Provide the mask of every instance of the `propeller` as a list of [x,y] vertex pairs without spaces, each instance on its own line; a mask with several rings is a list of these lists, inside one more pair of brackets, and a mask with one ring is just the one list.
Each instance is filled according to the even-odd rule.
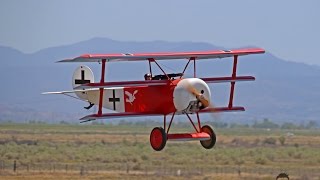
[[200,92],[194,87],[190,84],[188,84],[187,89],[187,90],[197,98],[206,109],[207,106],[208,108],[210,104],[208,99],[206,99],[203,95],[204,91],[203,90]]
[[199,92],[194,86],[189,83],[187,83],[186,87],[187,91],[194,95],[196,98],[196,99],[200,101],[203,107],[203,109],[208,107],[209,108],[211,109],[210,113],[214,120],[215,119],[219,119],[219,116],[216,110],[215,111],[215,107],[212,101],[211,103],[210,100],[206,99],[204,95],[203,96],[204,91],[202,90]]

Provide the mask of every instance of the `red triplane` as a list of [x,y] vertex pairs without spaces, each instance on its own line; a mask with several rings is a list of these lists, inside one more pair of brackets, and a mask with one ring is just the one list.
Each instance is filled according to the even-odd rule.
[[[58,62],[98,62],[102,65],[100,82],[94,82],[94,77],[90,68],[86,66],[81,66],[77,68],[73,75],[73,91],[50,92],[44,94],[63,94],[74,93],[82,100],[89,102],[90,104],[86,109],[90,108],[94,105],[98,105],[98,112],[79,119],[83,122],[106,118],[146,116],[163,116],[163,127],[155,127],[150,134],[150,144],[154,150],[159,151],[165,147],[167,140],[200,140],[202,146],[207,149],[212,148],[216,142],[216,135],[212,128],[208,125],[201,126],[199,113],[211,113],[229,111],[245,111],[244,107],[233,106],[234,90],[236,81],[252,81],[256,79],[251,76],[236,76],[238,57],[244,55],[264,53],[265,51],[259,48],[252,48],[251,49],[223,50],[188,52],[160,53],[108,54],[87,54],[71,59],[62,60]],[[145,75],[145,80],[139,81],[105,82],[105,64],[119,61],[145,61],[149,63],[149,73]],[[224,58],[233,57],[233,66],[232,75],[228,77],[196,78],[196,61],[204,59]],[[214,107],[210,105],[211,97],[211,93],[207,83],[219,83],[222,82],[231,82],[229,102],[227,107]],[[196,132],[192,133],[172,134],[168,134],[175,115],[185,115],[191,123]],[[188,59],[182,73],[168,74],[164,71],[157,61],[166,60],[175,60],[178,59]],[[183,78],[183,75],[191,61],[193,64],[194,78]],[[164,74],[153,76],[151,63],[155,63]],[[194,123],[189,114],[195,114],[198,122],[198,128]],[[103,113],[102,108],[113,110],[115,113]],[[166,118],[169,114],[171,116],[169,125],[166,128]]]

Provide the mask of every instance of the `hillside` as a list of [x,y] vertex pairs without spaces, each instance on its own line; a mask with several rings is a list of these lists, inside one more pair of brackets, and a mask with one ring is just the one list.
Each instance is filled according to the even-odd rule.
[[[32,54],[25,54],[9,47],[0,47],[2,63],[0,70],[0,80],[2,84],[0,99],[0,120],[12,119],[22,121],[34,119],[50,120],[75,120],[88,113],[93,113],[81,108],[87,104],[67,97],[57,96],[43,96],[40,92],[66,90],[71,90],[71,77],[74,70],[79,64],[60,64],[54,63],[58,60],[86,53],[111,53],[144,52],[205,50],[218,49],[228,49],[206,43],[190,42],[167,42],[163,41],[141,42],[131,42],[117,41],[105,38],[95,38],[74,44],[44,49]],[[317,104],[320,100],[320,85],[316,82],[320,77],[320,67],[292,62],[280,59],[272,55],[272,51],[265,54],[241,57],[239,63],[238,74],[247,75],[253,75],[257,78],[255,82],[237,83],[236,90],[235,105],[244,105],[248,111],[239,113],[232,113],[228,115],[221,115],[224,120],[233,119],[247,121],[252,121],[269,118],[281,121],[295,121],[302,122],[310,120],[317,120],[320,115],[320,108]],[[134,63],[130,62],[107,64],[106,80],[135,80],[143,78],[143,74],[148,71],[147,63],[143,62]],[[223,76],[231,74],[231,61],[227,59],[219,60],[205,60],[198,63],[197,68],[199,77]],[[229,90],[229,84],[214,84],[212,87],[214,104],[225,105]],[[175,62],[161,62],[169,72],[182,71],[185,62],[184,60]],[[96,77],[100,74],[98,64],[89,64],[95,72]]]

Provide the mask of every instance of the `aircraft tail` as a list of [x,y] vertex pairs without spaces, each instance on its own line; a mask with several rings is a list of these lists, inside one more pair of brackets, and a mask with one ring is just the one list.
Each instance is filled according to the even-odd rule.
[[[94,83],[94,75],[92,71],[88,66],[82,65],[81,65],[74,71],[72,79],[72,83],[73,89],[74,89],[81,85],[89,83]],[[79,98],[83,99],[87,99],[87,93],[85,91],[79,92],[75,91],[75,93]]]

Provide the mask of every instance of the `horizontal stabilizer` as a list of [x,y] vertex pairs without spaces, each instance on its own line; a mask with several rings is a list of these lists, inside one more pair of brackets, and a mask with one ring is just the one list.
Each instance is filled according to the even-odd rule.
[[46,92],[40,93],[44,95],[51,94],[68,94],[78,92],[85,92],[95,90],[97,90],[97,88],[94,89],[93,88],[89,89],[83,90],[84,89],[80,90],[81,89],[77,90],[64,91],[50,92]]

